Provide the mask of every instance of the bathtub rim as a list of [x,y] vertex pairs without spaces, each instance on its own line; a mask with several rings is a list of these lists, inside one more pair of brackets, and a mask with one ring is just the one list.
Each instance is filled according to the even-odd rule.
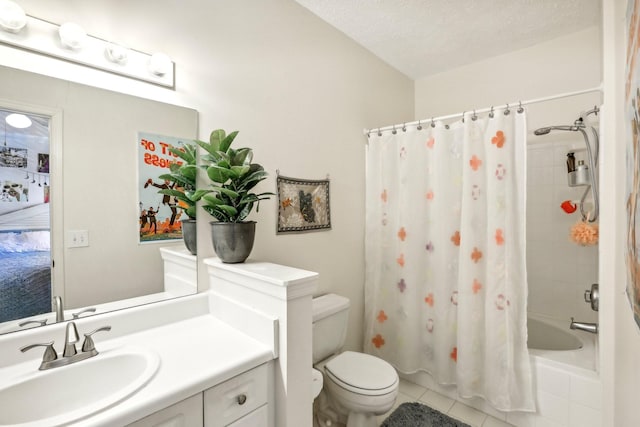
[[582,348],[573,350],[550,350],[528,349],[530,356],[541,360],[562,369],[573,368],[593,373],[598,371],[598,361],[597,334],[593,334],[588,332],[569,329],[570,321],[555,318],[541,314],[532,312],[528,312],[527,316],[550,326],[558,328],[569,333],[579,339],[582,344]]

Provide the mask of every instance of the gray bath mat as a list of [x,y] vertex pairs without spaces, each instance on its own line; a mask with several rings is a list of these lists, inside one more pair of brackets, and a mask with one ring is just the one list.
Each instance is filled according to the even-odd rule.
[[398,406],[386,420],[382,423],[380,427],[470,427],[469,425],[451,418],[434,409],[416,402],[404,403]]

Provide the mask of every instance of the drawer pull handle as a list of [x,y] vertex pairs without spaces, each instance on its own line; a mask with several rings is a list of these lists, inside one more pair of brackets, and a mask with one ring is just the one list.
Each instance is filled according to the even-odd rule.
[[237,396],[237,401],[239,405],[243,405],[246,402],[247,398],[245,394],[241,394]]

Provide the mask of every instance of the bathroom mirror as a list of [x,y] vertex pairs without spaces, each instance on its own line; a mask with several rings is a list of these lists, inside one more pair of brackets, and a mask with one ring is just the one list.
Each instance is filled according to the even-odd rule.
[[[195,110],[122,94],[6,67],[0,68],[0,109],[34,113],[36,117],[50,118],[50,151],[37,148],[41,153],[29,153],[16,145],[12,157],[25,155],[27,168],[11,168],[15,177],[4,179],[23,188],[46,183],[50,198],[47,208],[51,222],[51,256],[53,261],[51,297],[61,296],[67,319],[84,309],[98,308],[82,315],[90,315],[196,292],[195,276],[190,280],[194,286],[170,291],[166,290],[164,257],[167,253],[192,262],[195,275],[195,257],[187,252],[181,239],[141,242],[140,234],[142,190],[157,199],[153,207],[162,206],[162,194],[157,194],[158,188],[140,186],[140,180],[155,177],[139,176],[140,134],[153,134],[187,140],[197,138],[198,114]],[[19,330],[20,318],[0,324],[0,333]],[[48,319],[47,324],[56,322],[52,312],[30,317],[26,320]],[[19,204],[14,202],[13,217],[20,219]],[[7,133],[0,136],[12,142],[11,126],[7,126]],[[46,173],[39,161],[46,159],[51,164]],[[0,300],[8,294],[0,288]],[[13,305],[22,305],[25,301],[13,300]],[[30,228],[19,224],[18,228]]]

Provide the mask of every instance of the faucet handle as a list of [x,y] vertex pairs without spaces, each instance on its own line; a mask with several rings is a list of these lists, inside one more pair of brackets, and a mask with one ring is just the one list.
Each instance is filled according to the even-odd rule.
[[19,323],[18,327],[23,327],[32,324],[37,324],[41,326],[45,326],[47,323],[48,319],[44,318],[46,319],[38,320],[32,320],[26,321]]
[[96,308],[94,307],[90,307],[92,308],[87,308],[77,312],[73,313],[72,314],[73,319],[77,319],[83,314],[88,313],[92,313],[96,312]]
[[84,342],[82,346],[82,350],[83,352],[87,352],[96,351],[95,349],[95,345],[93,340],[92,335],[98,332],[105,331],[109,331],[111,330],[111,326],[105,326],[97,329],[91,332],[87,333],[84,334],[85,338]]
[[42,363],[49,362],[57,359],[57,354],[53,346],[54,342],[55,341],[51,341],[47,343],[38,343],[24,346],[19,349],[23,353],[37,347],[43,346],[46,347],[45,351],[43,355]]

